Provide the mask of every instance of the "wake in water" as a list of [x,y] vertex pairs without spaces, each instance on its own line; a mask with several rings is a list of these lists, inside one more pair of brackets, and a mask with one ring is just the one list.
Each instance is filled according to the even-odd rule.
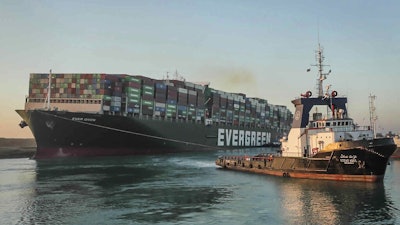
[[179,157],[175,157],[173,158],[168,159],[168,162],[177,166],[184,167],[203,168],[210,168],[217,167],[212,159],[209,160],[207,159],[201,159],[203,160],[190,158]]

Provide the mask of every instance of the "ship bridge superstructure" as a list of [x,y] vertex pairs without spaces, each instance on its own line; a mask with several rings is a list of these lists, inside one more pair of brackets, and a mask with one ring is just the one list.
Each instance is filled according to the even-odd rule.
[[[326,147],[331,143],[343,141],[372,140],[374,137],[373,132],[369,126],[359,126],[354,123],[353,119],[348,117],[346,108],[347,98],[343,97],[337,98],[330,96],[331,99],[315,98],[301,98],[293,101],[296,107],[293,123],[287,139],[282,140],[282,156],[307,157],[311,157],[321,151],[327,151]],[[328,112],[324,117],[321,112],[325,111]],[[321,106],[326,109],[321,110]],[[313,108],[317,111],[312,112]],[[319,109],[315,107],[319,105]],[[327,115],[331,115],[328,119]]]
[[[312,66],[318,67],[318,96],[312,98],[312,92],[308,91],[299,98],[292,101],[295,107],[295,112],[292,127],[287,137],[281,140],[281,144],[282,156],[301,157],[311,157],[321,151],[328,151],[326,147],[330,144],[335,142],[346,141],[369,140],[374,138],[373,131],[368,127],[361,127],[355,124],[352,119],[348,117],[347,106],[347,97],[338,97],[338,91],[330,91],[331,85],[327,86],[326,91],[323,90],[323,82],[331,72],[325,73],[322,69],[327,66],[323,64],[324,58],[322,54],[322,49],[319,45],[316,56],[317,64]],[[326,112],[326,116],[322,116],[322,112]]]

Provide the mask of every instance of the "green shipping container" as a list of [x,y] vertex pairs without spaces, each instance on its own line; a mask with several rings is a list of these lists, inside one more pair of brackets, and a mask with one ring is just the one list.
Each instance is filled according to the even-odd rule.
[[138,99],[133,98],[129,98],[128,102],[131,103],[140,103],[140,98]]
[[128,93],[127,96],[127,98],[131,99],[132,98],[136,99],[140,99],[140,94],[138,93]]
[[167,108],[171,109],[175,109],[176,111],[176,105],[167,104]]
[[143,85],[143,90],[145,91],[149,91],[154,92],[154,87],[153,86]]
[[111,99],[111,96],[105,95],[104,94],[103,99],[107,101],[111,101],[112,97]]
[[176,113],[176,109],[168,109],[167,107],[166,112],[172,113]]
[[125,81],[130,82],[132,82],[141,83],[141,79],[134,77],[130,76],[126,76],[128,77],[125,77]]
[[149,95],[153,96],[154,94],[154,92],[150,91],[148,91],[144,90],[143,93],[143,95]]
[[141,89],[138,89],[130,87],[126,87],[125,90],[126,93],[135,93],[140,94],[141,93]]

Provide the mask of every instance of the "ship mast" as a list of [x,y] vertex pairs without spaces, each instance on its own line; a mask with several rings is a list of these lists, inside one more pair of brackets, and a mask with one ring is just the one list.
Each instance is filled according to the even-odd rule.
[[52,71],[50,68],[48,79],[47,97],[46,98],[44,104],[44,108],[48,110],[50,110],[50,103],[51,87]]
[[[331,72],[331,70],[330,70],[326,73],[325,74],[323,68],[326,66],[331,66],[329,65],[324,65],[323,63],[325,58],[323,55],[323,49],[320,44],[319,42],[318,44],[318,50],[316,50],[316,60],[317,64],[310,66],[314,66],[318,68],[318,73],[319,77],[317,80],[317,85],[318,97],[322,97],[324,96],[323,89],[323,82],[326,78]],[[310,71],[310,69],[306,70],[309,71]]]
[[370,123],[371,129],[373,132],[374,138],[376,138],[376,123],[377,119],[376,110],[374,102],[376,98],[376,96],[370,94],[369,99],[370,118]]

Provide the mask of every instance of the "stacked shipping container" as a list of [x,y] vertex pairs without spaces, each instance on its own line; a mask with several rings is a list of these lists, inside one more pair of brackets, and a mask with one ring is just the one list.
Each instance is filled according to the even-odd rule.
[[[230,93],[217,90],[202,85],[176,80],[156,80],[142,76],[133,76],[121,74],[52,74],[51,83],[51,102],[101,104],[102,112],[121,115],[134,116],[139,115],[195,121],[203,121],[207,118],[216,123],[221,123],[229,125],[286,129],[290,127],[292,115],[285,106],[277,106],[269,104],[266,100],[255,98],[248,98],[243,94]],[[48,74],[30,74],[29,100],[44,101],[47,95],[49,81]],[[69,110],[66,105],[65,110]]]
[[130,76],[126,76],[125,79],[124,85],[123,87],[125,95],[125,99],[126,107],[125,111],[130,115],[134,114],[138,114],[140,113],[141,103],[141,98],[142,88],[141,79],[137,77]]
[[[51,81],[51,98],[74,98],[81,99],[85,98],[94,99],[100,99],[104,95],[109,95],[111,89],[108,89],[108,85],[107,81],[108,76],[104,74],[52,74]],[[49,74],[30,74],[29,93],[29,98],[46,98],[48,90],[49,82]]]

